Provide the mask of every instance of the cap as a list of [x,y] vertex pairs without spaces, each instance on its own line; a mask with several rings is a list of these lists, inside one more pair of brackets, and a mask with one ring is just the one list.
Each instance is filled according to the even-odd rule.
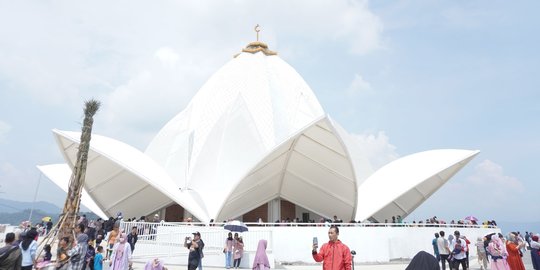
[[197,231],[192,233],[194,235],[201,236],[199,232]]

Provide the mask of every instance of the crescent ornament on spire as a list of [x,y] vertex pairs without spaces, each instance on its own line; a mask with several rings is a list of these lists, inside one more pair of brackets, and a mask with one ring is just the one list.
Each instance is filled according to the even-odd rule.
[[[253,53],[262,52],[267,56],[277,55],[277,52],[269,50],[267,45],[263,42],[260,42],[259,39],[260,25],[256,24],[255,28],[254,26],[254,30],[256,33],[256,41],[254,42],[249,43],[247,47],[243,49],[242,48],[242,52],[249,53]],[[236,58],[239,54],[237,54],[233,56]]]
[[256,33],[256,41],[259,41],[259,36],[260,28],[259,24],[257,24],[254,29]]

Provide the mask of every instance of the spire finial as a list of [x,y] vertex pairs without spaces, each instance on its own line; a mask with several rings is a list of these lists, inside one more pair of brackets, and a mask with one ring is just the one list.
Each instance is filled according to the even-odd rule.
[[[272,51],[268,49],[268,46],[264,43],[259,41],[260,24],[256,24],[255,28],[254,26],[254,30],[256,33],[256,39],[258,39],[254,42],[249,43],[247,47],[243,49],[242,48],[242,52],[254,54],[258,52],[262,52],[267,56],[277,55],[277,52]],[[237,58],[236,57],[241,54],[237,54],[233,57]]]
[[257,24],[254,29],[256,33],[256,41],[259,41],[259,36],[260,28],[259,24]]

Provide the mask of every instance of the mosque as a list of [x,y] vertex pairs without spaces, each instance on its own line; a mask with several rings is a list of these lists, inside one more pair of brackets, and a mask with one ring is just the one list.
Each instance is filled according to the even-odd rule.
[[[405,217],[420,205],[479,153],[475,150],[445,149],[425,151],[400,158],[375,171],[362,148],[349,133],[324,111],[312,90],[299,74],[264,43],[257,41],[251,43],[209,78],[183,111],[170,120],[157,134],[143,152],[123,142],[97,134],[92,135],[82,203],[101,217],[115,216],[120,211],[124,217],[152,216],[157,212],[167,221],[180,221],[188,217],[203,222],[239,219],[249,223],[261,219],[266,222],[291,218],[306,222],[336,216],[344,220],[381,222],[393,216]],[[53,135],[66,163],[38,166],[39,170],[57,185],[66,190],[78,149],[80,132],[53,129]]]

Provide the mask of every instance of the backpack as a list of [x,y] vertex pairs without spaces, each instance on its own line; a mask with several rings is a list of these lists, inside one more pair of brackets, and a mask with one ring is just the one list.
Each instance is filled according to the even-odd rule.
[[12,252],[20,248],[18,247],[20,246],[12,246],[12,247],[6,250],[5,251],[3,254],[0,254],[0,261],[2,261],[6,259]]

